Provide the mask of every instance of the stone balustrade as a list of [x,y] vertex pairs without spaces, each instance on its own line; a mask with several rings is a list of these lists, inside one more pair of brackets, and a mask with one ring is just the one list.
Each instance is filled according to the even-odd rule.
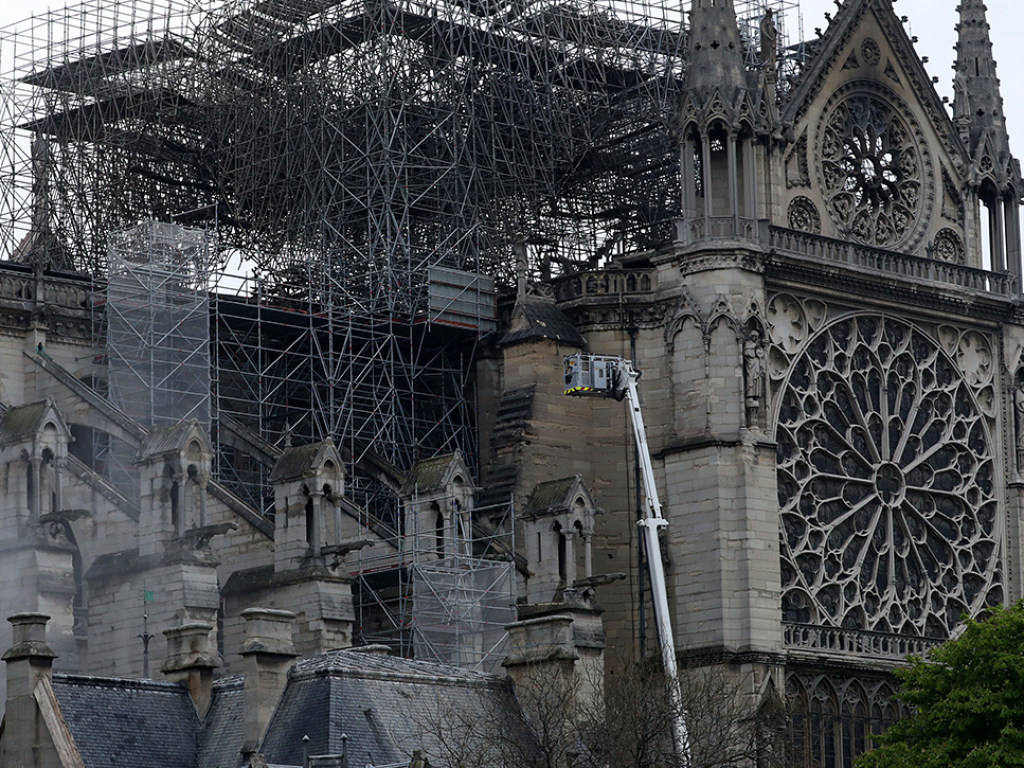
[[971,290],[1009,297],[1019,294],[1016,278],[1008,273],[999,273],[976,269],[932,259],[908,255],[835,239],[777,227],[769,227],[768,246],[779,253],[845,265],[858,270],[893,275],[910,280],[954,285]]
[[837,655],[867,657],[874,659],[902,660],[909,656],[923,656],[931,649],[940,644],[937,640],[861,630],[802,624],[784,623],[784,643],[788,649],[818,653],[825,655]]
[[[41,298],[48,306],[59,307],[64,309],[81,310],[88,309],[91,301],[89,286],[82,282],[60,279],[48,276],[43,283],[44,294]],[[7,299],[30,302],[36,300],[37,283],[33,274],[4,270],[0,270],[0,300]]]
[[703,241],[719,242],[728,241],[747,242],[783,255],[843,265],[859,271],[895,276],[911,281],[953,285],[973,291],[1015,298],[1020,292],[1017,278],[1010,273],[988,271],[897,252],[779,227],[768,226],[767,222],[737,217],[699,217],[694,219],[676,219],[677,245],[691,246]]
[[603,296],[627,296],[631,294],[648,295],[656,287],[657,273],[652,269],[609,270],[572,273],[554,281],[555,296],[558,301],[567,301],[586,297]]

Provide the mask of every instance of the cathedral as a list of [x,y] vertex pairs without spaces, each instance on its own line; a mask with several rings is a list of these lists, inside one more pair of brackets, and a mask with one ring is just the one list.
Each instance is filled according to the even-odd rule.
[[[1020,599],[1020,499],[1022,415],[1020,168],[1010,151],[983,2],[961,3],[952,111],[939,98],[889,1],[846,0],[815,45],[809,64],[784,100],[777,99],[771,15],[762,25],[763,71],[746,69],[732,2],[695,0],[690,15],[685,84],[677,127],[681,154],[682,208],[673,245],[620,258],[603,271],[568,276],[519,297],[502,350],[503,398],[530,396],[533,412],[515,448],[496,453],[491,466],[516,465],[522,495],[569,457],[606,513],[574,532],[560,518],[518,520],[528,561],[538,563],[564,538],[571,554],[583,543],[597,569],[625,570],[625,543],[635,544],[634,518],[614,511],[635,508],[633,466],[622,444],[628,428],[617,408],[594,410],[591,401],[565,404],[548,384],[563,355],[580,350],[629,357],[639,369],[650,446],[669,523],[662,545],[679,657],[701,665],[711,658],[745,671],[762,694],[774,689],[793,707],[793,735],[809,765],[845,765],[899,714],[890,673],[908,655],[922,655],[987,607]],[[600,590],[610,647],[635,644],[644,608],[637,600],[638,584],[616,582]],[[524,581],[527,604],[551,599],[550,584],[534,575]],[[505,434],[500,414],[491,427],[481,413],[483,431]]]
[[[475,302],[439,341],[410,310],[408,346],[428,350],[454,378],[471,437],[430,442],[449,422],[415,416],[417,429],[352,440],[359,398],[326,399],[317,387],[302,388],[303,362],[247,391],[235,364],[251,350],[233,341],[266,333],[281,361],[302,336],[343,378],[346,354],[380,360],[391,347],[360,345],[352,307],[287,291],[226,299],[189,277],[192,230],[152,220],[120,235],[109,252],[150,253],[149,262],[125,256],[100,291],[59,229],[58,146],[72,118],[33,122],[31,230],[0,269],[0,612],[46,615],[56,672],[99,677],[182,679],[184,652],[164,657],[163,645],[203,628],[202,674],[227,677],[250,669],[253,611],[266,611],[293,659],[383,642],[396,654],[501,674],[568,643],[576,663],[618,670],[659,653],[647,562],[658,557],[664,566],[676,654],[681,667],[725,669],[754,706],[782,708],[795,765],[847,768],[901,712],[893,670],[955,635],[965,618],[1023,598],[1021,517],[1024,512],[1024,316],[1020,214],[1023,176],[1010,147],[983,0],[960,0],[953,103],[940,98],[890,0],[844,0],[791,72],[773,11],[746,25],[733,0],[693,0],[678,40],[683,67],[663,122],[672,151],[668,235],[564,269],[534,269],[539,240],[519,239],[483,285],[431,266],[430,301],[446,286]],[[580,352],[630,359],[637,370],[648,445],[666,520],[658,552],[644,551],[638,529],[643,489],[626,405],[613,399],[569,398],[563,392],[564,360]],[[368,309],[375,328],[397,326],[397,302],[387,316]],[[438,395],[415,407],[454,413]],[[11,628],[1,627],[0,647],[12,644]],[[263,735],[247,732],[250,754]]]

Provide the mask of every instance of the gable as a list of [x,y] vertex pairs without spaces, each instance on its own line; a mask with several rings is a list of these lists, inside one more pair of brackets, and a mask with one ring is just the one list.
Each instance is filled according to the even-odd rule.
[[0,417],[0,445],[4,446],[22,443],[29,443],[47,434],[53,441],[67,441],[70,433],[63,419],[50,400],[9,408]]
[[778,211],[782,224],[789,228],[921,256],[980,267],[980,253],[970,254],[967,246],[974,233],[963,199],[965,151],[949,115],[890,4],[873,0],[848,0],[834,20],[815,59],[793,93],[783,119],[793,125],[793,142],[785,151],[781,172],[785,176]]

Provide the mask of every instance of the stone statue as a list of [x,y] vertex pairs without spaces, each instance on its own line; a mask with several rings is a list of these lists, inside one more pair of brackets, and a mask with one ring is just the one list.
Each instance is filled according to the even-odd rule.
[[776,68],[778,31],[774,23],[774,9],[768,8],[760,23],[760,39],[761,57],[764,69],[770,72],[774,72]]
[[750,428],[755,428],[760,426],[766,368],[764,347],[761,341],[760,331],[752,330],[747,337],[743,346],[746,425]]
[[968,78],[965,66],[961,66],[956,69],[954,80],[954,119],[970,119],[969,88]]
[[1013,391],[1013,397],[1015,417],[1015,437],[1017,468],[1018,475],[1024,476],[1024,373],[1018,373],[1016,385]]

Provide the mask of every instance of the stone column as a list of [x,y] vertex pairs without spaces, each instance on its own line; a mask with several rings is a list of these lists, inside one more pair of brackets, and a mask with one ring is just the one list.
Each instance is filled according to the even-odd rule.
[[692,138],[688,138],[683,141],[681,164],[683,174],[682,193],[683,215],[688,222],[696,217],[696,181],[695,146]]
[[705,236],[710,235],[711,221],[713,214],[712,156],[710,146],[710,137],[705,134],[702,138],[702,181],[704,196]]
[[733,219],[733,235],[738,234],[739,228],[739,199],[738,178],[737,137],[735,133],[730,133],[728,137],[727,154],[729,186],[731,214]]
[[64,503],[63,498],[63,480],[65,459],[54,457],[53,462],[53,479],[54,487],[53,491],[55,503],[55,508],[51,511],[55,513],[63,510]]
[[1008,197],[1004,200],[1005,238],[1007,268],[1010,273],[1018,278],[1018,290],[1021,290],[1020,279],[1022,273],[1021,252],[1020,216],[1018,202],[1012,197]]
[[196,483],[199,495],[199,527],[205,527],[208,523],[207,498],[207,493],[208,479],[202,476]]
[[745,204],[744,216],[754,220],[758,220],[758,180],[757,176],[758,152],[753,142],[748,140],[742,144],[742,154],[743,160]]
[[989,208],[990,218],[990,236],[992,271],[999,272],[1006,270],[1005,246],[1004,237],[1005,233],[1004,210],[997,198]]
[[312,529],[309,544],[311,548],[313,557],[319,557],[323,543],[321,539],[321,527],[323,519],[323,502],[324,498],[323,494],[320,490],[312,489],[310,497],[312,500]]

